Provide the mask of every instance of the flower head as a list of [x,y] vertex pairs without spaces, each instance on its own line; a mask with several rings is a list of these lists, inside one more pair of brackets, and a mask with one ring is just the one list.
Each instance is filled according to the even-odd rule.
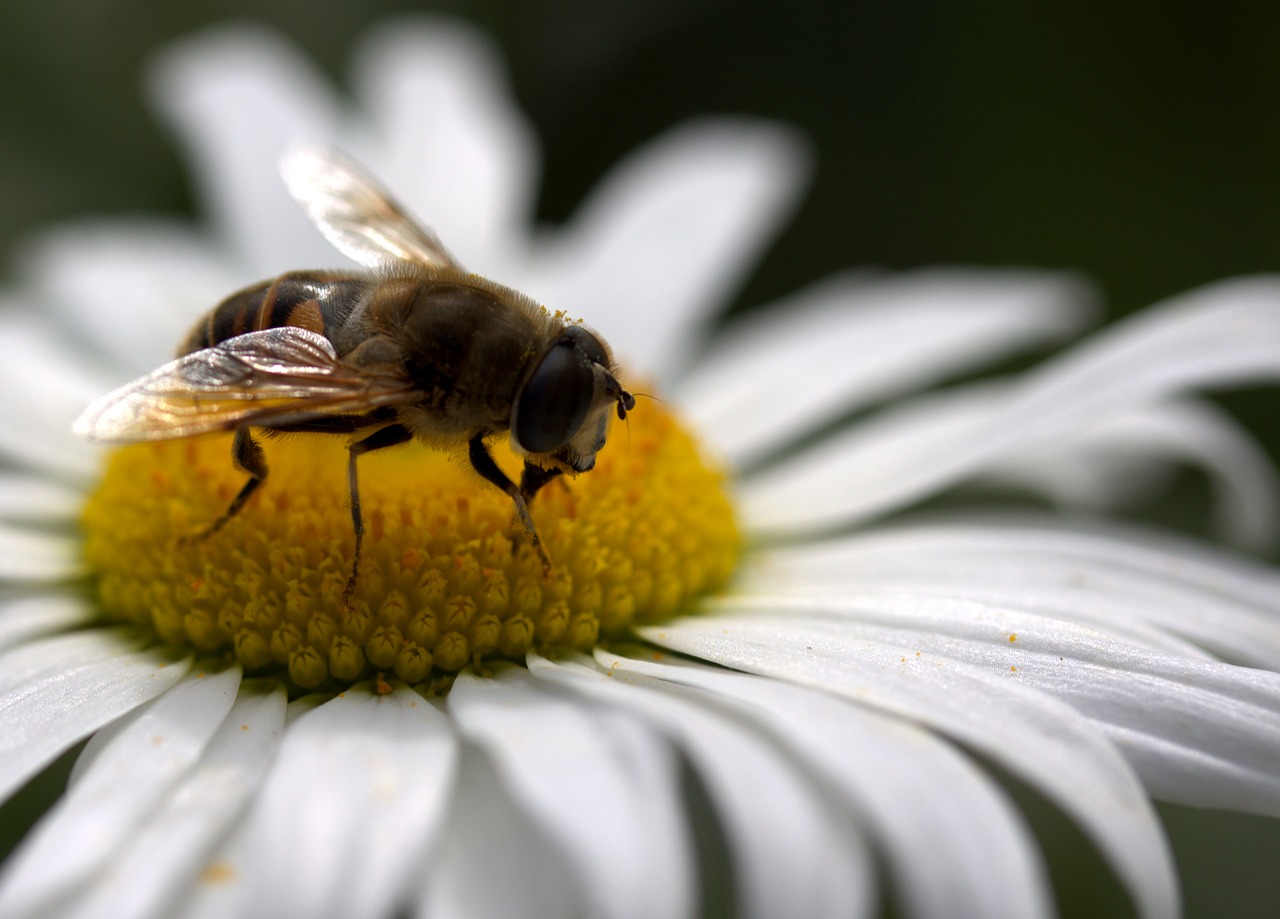
[[[563,229],[528,231],[537,144],[507,97],[492,49],[460,25],[414,20],[367,36],[354,66],[358,107],[348,107],[278,38],[238,27],[200,36],[170,52],[156,72],[156,95],[188,145],[211,230],[147,220],[80,225],[49,234],[26,253],[32,279],[15,297],[48,308],[0,315],[9,384],[0,447],[14,469],[0,485],[4,572],[12,587],[0,613],[0,786],[5,796],[85,737],[70,787],[2,868],[0,914],[168,915],[692,915],[726,906],[743,915],[864,915],[877,901],[876,856],[905,915],[1050,915],[1053,901],[1037,846],[991,767],[1028,784],[1076,822],[1108,861],[1145,917],[1177,913],[1176,875],[1149,798],[1280,814],[1280,574],[1174,537],[1053,513],[907,512],[929,498],[974,484],[1017,489],[1071,506],[1107,509],[1140,492],[1172,461],[1200,462],[1219,484],[1222,532],[1239,543],[1260,545],[1275,536],[1275,478],[1248,437],[1194,392],[1280,374],[1280,280],[1244,278],[1190,293],[1011,378],[930,390],[947,377],[1078,330],[1091,311],[1089,289],[1072,277],[1024,272],[943,271],[833,277],[764,313],[711,334],[706,323],[785,212],[805,169],[802,144],[778,126],[742,120],[698,122],[670,131],[621,165]],[[610,449],[639,467],[614,480],[593,472],[547,509],[569,519],[588,496],[603,516],[591,538],[567,535],[569,593],[506,571],[512,547],[493,511],[472,512],[471,484],[447,480],[431,511],[413,509],[412,470],[397,468],[372,526],[448,543],[428,548],[387,541],[356,641],[344,620],[290,619],[322,595],[331,521],[285,489],[258,502],[277,517],[180,559],[154,540],[153,521],[206,516],[234,477],[200,441],[129,449],[113,457],[104,487],[99,453],[69,437],[69,422],[92,397],[162,361],[198,314],[246,282],[335,261],[276,180],[277,155],[297,139],[334,141],[366,163],[441,233],[462,263],[600,327],[627,366],[651,377],[716,458],[701,479],[649,446],[666,410],[643,404]],[[720,461],[739,471],[732,491],[747,544],[734,572],[704,569],[695,589],[662,594],[660,560],[691,559],[713,538],[691,526]],[[513,611],[533,592],[564,604],[563,628],[592,603],[602,628],[557,646]],[[664,605],[650,618],[616,614],[644,591],[615,595],[573,566],[634,573]],[[443,644],[401,666],[399,653],[465,612],[467,650],[445,663]],[[308,486],[330,453],[292,456]],[[317,642],[327,636],[323,674],[293,651]],[[271,642],[290,622],[298,641],[278,654]],[[462,560],[447,577],[424,557]],[[288,561],[320,575],[277,577]],[[110,609],[144,629],[103,624]],[[445,693],[428,675],[456,672]]]

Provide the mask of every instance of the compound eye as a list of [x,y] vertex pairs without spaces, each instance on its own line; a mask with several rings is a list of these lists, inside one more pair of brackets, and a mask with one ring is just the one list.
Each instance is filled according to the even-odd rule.
[[572,342],[562,342],[549,350],[520,394],[515,416],[514,432],[517,442],[530,453],[548,453],[566,445],[581,428],[594,401],[594,381],[592,369]]
[[597,337],[582,327],[572,326],[565,330],[565,337],[573,340],[592,361],[608,368],[611,362],[607,350]]

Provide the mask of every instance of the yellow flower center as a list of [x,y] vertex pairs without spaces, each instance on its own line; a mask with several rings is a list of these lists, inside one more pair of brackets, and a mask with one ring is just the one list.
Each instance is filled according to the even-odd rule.
[[[593,471],[539,491],[530,511],[554,565],[549,577],[516,522],[511,500],[470,470],[464,457],[430,450],[415,443],[366,455],[358,462],[366,531],[359,574],[351,604],[341,603],[355,549],[346,478],[347,452],[344,438],[322,435],[260,437],[271,474],[239,514],[206,540],[187,539],[223,513],[246,477],[232,466],[229,434],[131,445],[111,453],[103,480],[84,508],[85,555],[95,577],[99,606],[109,618],[149,627],[161,642],[231,655],[250,672],[284,671],[299,688],[338,687],[384,673],[410,683],[446,683],[453,672],[493,657],[520,660],[528,650],[589,649],[602,637],[674,614],[696,596],[721,586],[735,569],[742,545],[723,473],[706,464],[692,438],[659,403],[647,402],[614,430]],[[511,475],[520,463],[503,443],[494,445],[495,458]]]

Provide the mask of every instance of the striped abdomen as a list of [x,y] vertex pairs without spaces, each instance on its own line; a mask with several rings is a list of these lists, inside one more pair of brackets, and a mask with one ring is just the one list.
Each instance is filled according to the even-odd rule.
[[370,294],[374,282],[360,274],[319,271],[290,272],[233,294],[212,309],[194,328],[178,351],[178,356],[207,348],[244,333],[286,326],[298,326],[332,338],[332,332],[340,328],[356,306]]

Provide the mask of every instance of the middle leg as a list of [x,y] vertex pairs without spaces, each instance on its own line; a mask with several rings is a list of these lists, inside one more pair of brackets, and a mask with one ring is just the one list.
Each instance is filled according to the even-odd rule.
[[411,432],[402,425],[393,424],[379,429],[368,436],[350,445],[349,450],[348,478],[351,512],[355,538],[355,546],[351,572],[342,597],[342,607],[349,607],[356,583],[361,556],[364,531],[364,525],[358,487],[357,458],[366,453],[404,443],[412,438]]
[[469,440],[469,459],[472,466],[481,476],[507,494],[515,504],[517,517],[530,539],[543,565],[545,575],[549,575],[551,571],[551,561],[539,537],[529,512],[527,502],[520,488],[503,472],[493,459],[481,433]]

